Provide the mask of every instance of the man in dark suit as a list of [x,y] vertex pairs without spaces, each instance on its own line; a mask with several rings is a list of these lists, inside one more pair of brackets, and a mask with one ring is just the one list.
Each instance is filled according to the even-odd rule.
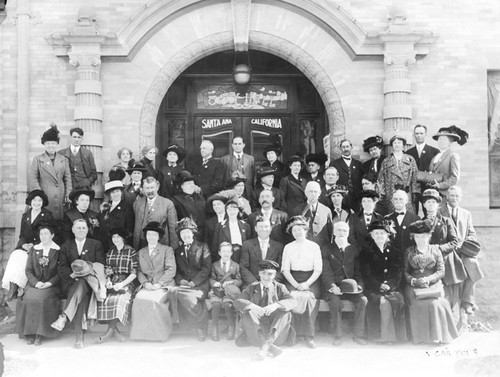
[[407,226],[420,219],[417,215],[406,211],[406,205],[408,201],[408,196],[406,192],[402,190],[396,190],[393,195],[392,200],[395,210],[384,218],[390,220],[394,223],[395,231],[396,231],[395,242],[396,247],[400,250],[401,256],[405,255],[406,249],[414,244]]
[[275,281],[276,274],[279,267],[278,263],[270,260],[264,260],[259,263],[259,272],[260,282],[255,282],[245,288],[234,304],[235,309],[241,312],[241,319],[237,330],[236,341],[236,346],[245,346],[249,344],[260,347],[258,357],[262,359],[278,356],[283,351],[278,347],[286,342],[293,344],[295,333],[291,325],[292,315],[291,311],[297,304],[284,285]]
[[325,182],[321,173],[322,167],[326,162],[328,160],[328,156],[324,153],[319,153],[317,154],[310,154],[306,156],[306,170],[308,171],[303,173],[303,177],[308,181],[312,181],[319,182],[320,186],[324,186]]
[[84,132],[81,128],[77,127],[70,130],[70,146],[57,152],[68,158],[72,180],[72,187],[87,187],[89,190],[97,179],[97,174],[96,167],[93,155],[91,151],[81,147],[84,134]]
[[88,229],[87,222],[83,219],[78,219],[74,222],[72,230],[76,239],[65,242],[61,247],[59,255],[59,262],[58,271],[63,285],[66,289],[67,297],[65,308],[59,317],[51,326],[61,332],[68,320],[73,323],[76,333],[76,337],[75,348],[83,348],[84,343],[83,326],[83,321],[90,299],[90,295],[93,291],[85,279],[74,278],[70,276],[73,272],[71,266],[72,262],[78,259],[90,262],[98,262],[105,265],[105,255],[102,245],[99,241],[87,238]]
[[364,140],[363,147],[364,151],[370,154],[371,158],[363,163],[364,174],[371,173],[377,179],[382,163],[385,158],[382,154],[383,142],[382,138],[379,136],[373,136]]
[[[343,222],[339,222],[334,225],[334,234],[335,238],[333,243],[322,246],[323,270],[321,277],[325,300],[329,303],[331,318],[331,323],[334,331],[333,344],[338,347],[342,342],[341,310],[342,306],[341,300],[349,300],[353,302],[355,306],[353,340],[357,343],[362,345],[366,344],[365,337],[365,317],[368,300],[362,293],[364,285],[362,279],[359,268],[359,249],[355,246],[348,243],[347,238],[349,231],[349,227],[347,223]],[[353,279],[357,285],[357,293],[353,292],[342,291],[341,284],[346,279]]]
[[271,225],[268,218],[267,220],[264,216],[257,216],[254,221],[254,232],[256,233],[256,237],[243,242],[240,261],[240,265],[242,278],[245,285],[248,285],[258,280],[259,264],[262,260],[271,260],[281,264],[282,253],[284,245],[270,238],[271,230]]
[[339,178],[339,174],[336,168],[331,166],[326,168],[323,175],[324,184],[321,188],[322,192],[319,199],[320,202],[331,209],[332,209],[332,204],[329,192],[333,187],[337,185],[337,182]]
[[349,243],[357,246],[361,250],[368,247],[368,238],[369,234],[367,229],[369,224],[377,220],[383,220],[383,216],[374,211],[377,202],[379,198],[379,194],[372,190],[366,190],[361,193],[361,201],[362,211],[354,214],[350,217],[349,222],[350,231],[349,238]]
[[195,162],[193,167],[191,169],[193,175],[195,179],[195,183],[203,195],[207,198],[220,191],[223,187],[223,179],[224,171],[223,166],[220,160],[213,157],[212,154],[214,150],[214,146],[212,142],[208,140],[202,140],[200,147],[201,160]]
[[[424,172],[429,171],[429,167],[433,158],[439,153],[439,149],[431,146],[426,143],[427,127],[424,125],[417,124],[414,128],[414,137],[416,144],[412,148],[408,149],[406,153],[414,158],[418,167],[418,170]],[[414,206],[418,212],[420,202],[421,192],[426,189],[424,182],[417,182],[420,186],[420,192],[415,193],[415,201]]]
[[233,138],[232,145],[233,153],[226,155],[221,158],[221,162],[224,167],[224,184],[228,184],[232,179],[234,171],[238,171],[246,177],[245,185],[246,195],[250,199],[252,195],[255,173],[255,164],[254,157],[243,152],[245,144],[241,136],[237,136]]
[[359,196],[362,190],[362,186],[361,183],[364,172],[363,165],[360,161],[352,157],[352,143],[348,140],[342,140],[340,143],[340,147],[342,155],[339,159],[334,160],[331,165],[335,167],[339,174],[339,179],[337,183],[348,188],[348,193],[344,199],[346,205],[352,210],[356,212],[359,208]]
[[284,229],[285,225],[288,220],[288,215],[284,212],[273,208],[273,205],[275,198],[272,190],[264,190],[260,192],[259,201],[261,208],[249,215],[247,221],[251,229],[251,237],[253,238],[257,236],[255,229],[258,217],[262,216],[271,222],[271,239],[284,244]]

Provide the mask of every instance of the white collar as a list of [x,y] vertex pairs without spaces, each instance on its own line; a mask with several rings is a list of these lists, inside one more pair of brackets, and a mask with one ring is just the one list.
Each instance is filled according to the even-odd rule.
[[238,157],[242,158],[244,153],[242,152],[236,153],[238,152],[233,152],[234,157],[238,158]]
[[[52,244],[50,245],[50,249],[59,250],[60,250],[60,248],[56,243],[52,241]],[[40,241],[40,243],[34,246],[34,249],[41,250],[43,250],[43,245]]]

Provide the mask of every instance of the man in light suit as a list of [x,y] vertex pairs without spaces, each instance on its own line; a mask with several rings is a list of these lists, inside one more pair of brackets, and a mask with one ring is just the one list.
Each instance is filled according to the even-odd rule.
[[331,210],[327,207],[318,201],[321,194],[321,189],[320,184],[314,181],[311,181],[306,184],[305,193],[307,200],[306,204],[295,209],[292,213],[294,215],[301,215],[305,217],[309,220],[310,228],[308,238],[312,241],[317,243],[320,247],[330,242],[331,242],[333,234],[333,223]]
[[223,187],[224,170],[221,161],[211,156],[214,150],[214,144],[209,140],[202,140],[200,147],[201,161],[196,161],[193,167],[187,167],[192,173],[195,179],[195,183],[207,200],[211,196],[220,191]]
[[288,220],[288,214],[272,207],[275,199],[273,192],[270,190],[264,190],[260,192],[259,201],[261,208],[249,215],[247,221],[251,229],[251,238],[257,237],[255,230],[257,223],[257,218],[262,216],[271,222],[271,233],[270,238],[280,243],[284,243],[284,229],[285,225]]
[[256,237],[243,242],[240,261],[241,274],[244,284],[248,285],[259,280],[259,263],[263,260],[271,260],[281,264],[283,245],[270,238],[271,230],[271,225],[268,219],[260,215],[255,218],[254,230],[256,233]]
[[51,326],[61,332],[68,320],[73,323],[76,333],[76,337],[75,348],[83,348],[84,343],[83,322],[90,300],[90,295],[93,291],[85,279],[74,278],[70,276],[73,272],[71,266],[72,262],[78,259],[90,262],[98,262],[105,265],[105,255],[102,245],[100,241],[87,238],[88,226],[84,219],[77,219],[73,224],[72,230],[75,236],[75,240],[69,240],[62,245],[60,250],[58,271],[62,282],[66,287],[67,297],[65,308],[60,316]]
[[250,199],[252,196],[255,172],[255,166],[254,157],[243,152],[245,145],[242,137],[237,136],[233,138],[232,145],[233,153],[223,156],[221,159],[224,169],[224,183],[226,184],[230,182],[232,178],[232,174],[236,171],[238,171],[246,177],[245,187],[246,195]]
[[93,155],[91,151],[81,147],[84,134],[84,132],[81,128],[77,127],[70,130],[70,146],[59,151],[59,153],[67,158],[69,163],[72,179],[72,187],[85,187],[89,190],[97,179],[97,174],[96,167]]
[[475,286],[477,282],[484,277],[477,258],[469,256],[462,252],[464,241],[469,240],[477,241],[477,235],[472,223],[472,217],[469,211],[459,206],[462,196],[462,189],[457,186],[451,186],[448,191],[448,204],[441,206],[439,210],[442,215],[451,218],[456,227],[458,240],[459,244],[457,250],[459,257],[461,258],[468,276],[461,285],[460,299],[462,308],[464,308],[466,314],[473,314],[478,308],[475,302]]
[[171,200],[162,197],[158,195],[159,183],[154,177],[148,177],[143,180],[143,186],[144,196],[138,196],[133,205],[135,215],[134,238],[134,249],[139,250],[147,244],[143,230],[147,224],[153,221],[159,222],[165,228],[165,233],[160,240],[161,244],[169,246],[175,249],[179,246],[177,232],[176,234],[177,215],[174,204]]

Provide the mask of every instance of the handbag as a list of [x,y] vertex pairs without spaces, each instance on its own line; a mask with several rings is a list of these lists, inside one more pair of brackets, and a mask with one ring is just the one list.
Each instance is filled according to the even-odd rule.
[[445,179],[444,178],[443,174],[430,172],[422,171],[418,171],[417,176],[417,181],[420,182],[429,183],[433,183],[434,181],[441,182]]
[[441,287],[431,286],[433,287],[421,288],[415,288],[414,290],[416,298],[416,299],[420,299],[435,298],[442,297],[443,293],[443,291]]

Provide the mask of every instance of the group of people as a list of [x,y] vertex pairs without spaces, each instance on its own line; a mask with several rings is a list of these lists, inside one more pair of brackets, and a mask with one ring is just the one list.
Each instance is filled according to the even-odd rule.
[[[232,153],[219,159],[213,157],[214,145],[207,139],[200,144],[200,159],[191,159],[188,172],[182,165],[187,153],[181,146],[171,145],[163,152],[166,162],[159,170],[153,166],[158,149],[150,145],[143,149],[143,158],[136,162],[130,149],[122,148],[104,186],[106,199],[96,212],[90,209],[95,196],[91,186],[97,178],[93,154],[80,146],[84,133],[80,128],[70,130],[71,147],[56,152],[60,134],[54,124],[41,138],[46,151],[32,161],[29,193],[26,203],[29,208],[23,215],[19,242],[10,258],[3,279],[3,287],[9,290],[8,299],[17,298],[17,330],[31,344],[41,344],[43,337],[55,337],[71,321],[76,331],[76,348],[84,347],[84,332],[93,319],[109,325],[106,332],[94,340],[101,343],[113,337],[124,342],[123,326],[131,320],[129,338],[166,341],[176,323],[196,327],[199,341],[206,339],[209,319],[211,315],[211,339],[219,341],[220,317],[224,314],[227,321],[227,339],[235,339],[237,345],[255,344],[260,358],[275,357],[281,353],[280,345],[303,341],[307,347],[315,348],[315,325],[321,298],[329,304],[334,346],[342,344],[342,307],[350,300],[354,309],[353,340],[364,345],[368,339],[384,343],[404,342],[411,338],[415,343],[449,343],[463,329],[467,315],[477,310],[474,297],[475,283],[483,277],[477,258],[480,248],[469,212],[460,206],[460,156],[449,148],[453,141],[463,145],[469,136],[456,126],[442,128],[433,136],[440,149],[426,145],[427,128],[421,124],[414,127],[415,146],[405,152],[406,138],[398,134],[391,138],[392,154],[384,158],[382,137],[374,136],[364,140],[363,148],[372,158],[363,163],[353,157],[350,140],[340,142],[341,157],[330,162],[324,153],[290,157],[285,165],[280,161],[281,145],[271,143],[265,150],[266,163],[256,169],[253,157],[245,153],[242,137],[232,139]],[[59,297],[66,297],[65,307],[60,312]]]

